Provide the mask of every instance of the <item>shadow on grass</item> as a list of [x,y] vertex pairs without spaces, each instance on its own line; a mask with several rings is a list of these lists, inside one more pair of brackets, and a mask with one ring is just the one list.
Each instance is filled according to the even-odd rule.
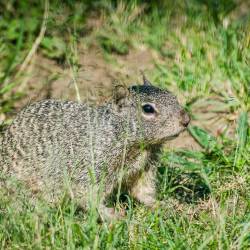
[[199,202],[199,201],[208,199],[211,192],[209,187],[206,181],[199,173],[192,172],[188,172],[180,171],[180,169],[168,167],[169,168],[161,167],[158,174],[160,194],[164,196],[168,196],[176,199],[183,203],[194,204]]

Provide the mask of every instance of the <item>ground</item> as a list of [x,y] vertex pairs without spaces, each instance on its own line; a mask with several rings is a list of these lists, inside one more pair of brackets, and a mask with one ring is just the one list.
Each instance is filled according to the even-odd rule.
[[12,0],[8,3],[1,3],[0,20],[0,32],[4,35],[0,39],[0,95],[1,99],[0,120],[8,124],[22,107],[33,101],[46,98],[68,99],[94,102],[99,104],[109,98],[112,92],[112,86],[118,81],[126,85],[141,82],[141,69],[156,86],[168,89],[175,93],[192,118],[189,129],[176,139],[166,144],[159,160],[158,189],[158,198],[162,201],[162,205],[152,211],[130,199],[126,199],[127,214],[125,218],[112,224],[98,223],[96,210],[83,214],[72,201],[64,200],[56,207],[41,200],[34,205],[22,190],[1,189],[0,220],[0,235],[1,247],[5,249],[61,248],[114,249],[248,249],[250,245],[250,181],[249,98],[250,26],[249,5],[248,1],[190,1],[185,4],[181,1],[161,1],[150,4],[145,1],[95,1],[91,3],[76,1],[67,1],[60,5],[55,1],[38,4],[32,1],[30,5]]

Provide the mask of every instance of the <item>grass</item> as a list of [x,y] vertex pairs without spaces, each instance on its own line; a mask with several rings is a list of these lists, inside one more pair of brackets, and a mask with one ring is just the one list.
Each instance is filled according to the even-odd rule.
[[[12,1],[0,4],[0,118],[7,122],[14,118],[11,114],[20,100],[30,94],[18,90],[18,86],[22,85],[30,62],[21,71],[21,66],[38,40],[36,52],[60,65],[65,65],[71,68],[79,100],[80,96],[75,79],[79,69],[78,43],[93,50],[99,49],[105,58],[112,58],[112,67],[117,65],[117,59],[144,48],[154,54],[153,68],[147,73],[153,82],[176,93],[186,105],[186,109],[191,113],[193,125],[189,127],[189,132],[201,149],[190,149],[163,150],[159,161],[158,198],[166,204],[152,212],[128,199],[128,209],[126,218],[111,225],[97,223],[97,214],[94,209],[85,214],[78,210],[74,203],[63,199],[58,206],[49,205],[39,200],[34,206],[24,191],[14,192],[1,188],[0,221],[0,243],[2,249],[149,249],[250,249],[250,134],[249,124],[250,94],[250,73],[249,69],[250,55],[250,14],[243,15],[247,1],[196,1],[154,1],[150,4],[145,1],[84,1],[45,2],[49,5],[49,17],[46,21],[46,32],[39,37],[46,12],[42,1]],[[94,25],[88,24],[94,20]]]

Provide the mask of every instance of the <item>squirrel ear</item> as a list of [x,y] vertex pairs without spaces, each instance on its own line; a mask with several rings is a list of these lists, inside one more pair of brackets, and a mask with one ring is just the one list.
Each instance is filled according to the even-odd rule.
[[143,85],[146,86],[152,86],[152,84],[146,77],[143,71],[141,71],[142,76],[143,80]]
[[122,106],[127,102],[125,101],[129,95],[129,91],[127,87],[123,85],[117,85],[114,87],[113,94],[113,100],[114,104],[118,105],[120,107]]

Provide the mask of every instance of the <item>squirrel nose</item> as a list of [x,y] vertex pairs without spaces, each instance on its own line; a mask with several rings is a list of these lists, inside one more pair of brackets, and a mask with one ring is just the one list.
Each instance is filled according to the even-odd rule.
[[180,123],[185,127],[187,127],[190,121],[190,118],[186,111],[184,111],[183,108],[180,112]]

